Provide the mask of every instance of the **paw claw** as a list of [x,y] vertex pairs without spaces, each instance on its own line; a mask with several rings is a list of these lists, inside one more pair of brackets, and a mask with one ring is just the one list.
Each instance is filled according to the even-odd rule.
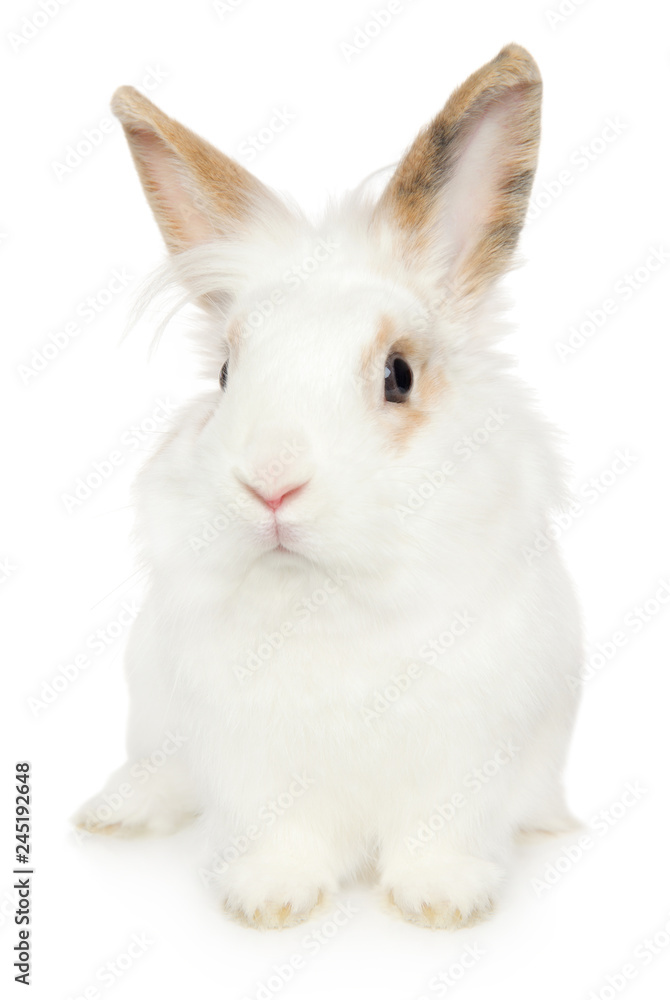
[[502,877],[502,871],[489,862],[474,858],[463,857],[457,860],[453,859],[447,864],[436,862],[433,870],[405,874],[389,891],[389,900],[406,920],[422,927],[453,930],[470,927],[487,918],[493,910],[498,886]]
[[224,908],[235,918],[247,926],[257,929],[283,929],[295,926],[307,920],[323,900],[323,893],[319,890],[315,900],[301,904],[289,902],[276,903],[269,901],[256,906],[251,914],[239,905],[231,905],[230,901],[224,902]]

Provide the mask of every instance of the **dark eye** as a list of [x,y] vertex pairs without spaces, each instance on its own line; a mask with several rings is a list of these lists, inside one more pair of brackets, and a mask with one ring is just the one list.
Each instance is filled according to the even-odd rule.
[[409,394],[412,386],[413,380],[412,370],[406,360],[400,354],[390,354],[386,360],[384,373],[385,381],[385,398],[387,402],[400,403],[405,401]]
[[219,381],[221,389],[225,389],[227,381],[228,373],[228,362],[226,361],[223,365],[220,372]]

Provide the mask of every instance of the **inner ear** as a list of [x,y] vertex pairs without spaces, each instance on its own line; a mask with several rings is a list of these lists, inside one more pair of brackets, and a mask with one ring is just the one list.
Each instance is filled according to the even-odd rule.
[[214,172],[209,173],[207,181],[188,170],[168,144],[156,134],[147,130],[127,127],[126,134],[146,195],[169,249],[179,250],[209,242],[221,231],[217,221],[214,199],[204,197],[198,189],[206,184],[213,186],[215,176]]
[[540,119],[541,83],[537,67],[528,53],[518,46],[508,46],[458,88],[432,123],[421,132],[397,168],[375,210],[374,223],[393,227],[399,235],[403,255],[421,266],[436,270],[446,291],[455,297],[467,297],[479,294],[509,267],[523,221],[536,165]]
[[179,251],[223,237],[242,235],[253,221],[266,215],[287,217],[287,211],[279,199],[245,169],[194,133],[166,115],[150,101],[132,87],[121,87],[114,95],[112,109],[122,123],[144,190],[169,249]]
[[479,113],[472,115],[474,122],[465,133],[441,184],[437,187],[425,223],[426,229],[435,243],[443,241],[446,261],[453,282],[462,283],[469,276],[484,284],[502,270],[517,242],[535,170],[523,161],[523,135],[519,134],[519,117],[523,112],[523,95],[516,87],[503,97],[486,104]]

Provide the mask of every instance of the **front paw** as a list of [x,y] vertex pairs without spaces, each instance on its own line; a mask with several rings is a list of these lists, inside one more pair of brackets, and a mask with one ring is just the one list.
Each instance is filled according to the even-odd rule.
[[337,889],[337,884],[328,867],[316,858],[289,856],[285,852],[276,853],[267,851],[260,855],[245,855],[228,864],[224,864],[217,874],[217,890],[225,910],[246,925],[259,929],[278,929],[293,926],[307,920],[328,895]]
[[445,858],[422,859],[414,867],[408,866],[403,872],[387,873],[381,884],[387,891],[391,902],[405,919],[420,926],[436,929],[456,929],[473,926],[488,916],[494,907],[503,877],[503,870],[492,862],[464,855]]
[[313,912],[322,904],[324,897],[323,891],[312,886],[305,886],[300,888],[296,887],[277,894],[270,890],[260,892],[256,895],[243,896],[236,892],[225,895],[223,899],[224,908],[228,913],[247,926],[259,929],[283,929],[297,925],[309,919]]
[[126,763],[111,775],[102,791],[83,804],[70,820],[76,827],[87,834],[100,834],[120,836],[165,835],[173,833],[198,815],[199,809],[192,792],[189,778],[175,761],[159,770],[148,771],[143,761]]

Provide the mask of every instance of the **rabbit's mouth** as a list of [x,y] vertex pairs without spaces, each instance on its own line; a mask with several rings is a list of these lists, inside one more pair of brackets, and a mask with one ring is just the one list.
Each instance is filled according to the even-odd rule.
[[275,513],[270,523],[264,525],[260,535],[265,549],[267,545],[266,551],[277,552],[281,554],[300,554],[302,534],[295,525],[280,521]]
[[296,552],[300,541],[299,532],[292,526],[275,522],[275,533],[276,543],[275,548],[278,552],[285,553],[300,554]]
[[292,547],[289,545],[279,542],[265,554],[280,560],[283,564],[285,560],[289,563],[293,560],[304,561],[305,557],[298,547]]

